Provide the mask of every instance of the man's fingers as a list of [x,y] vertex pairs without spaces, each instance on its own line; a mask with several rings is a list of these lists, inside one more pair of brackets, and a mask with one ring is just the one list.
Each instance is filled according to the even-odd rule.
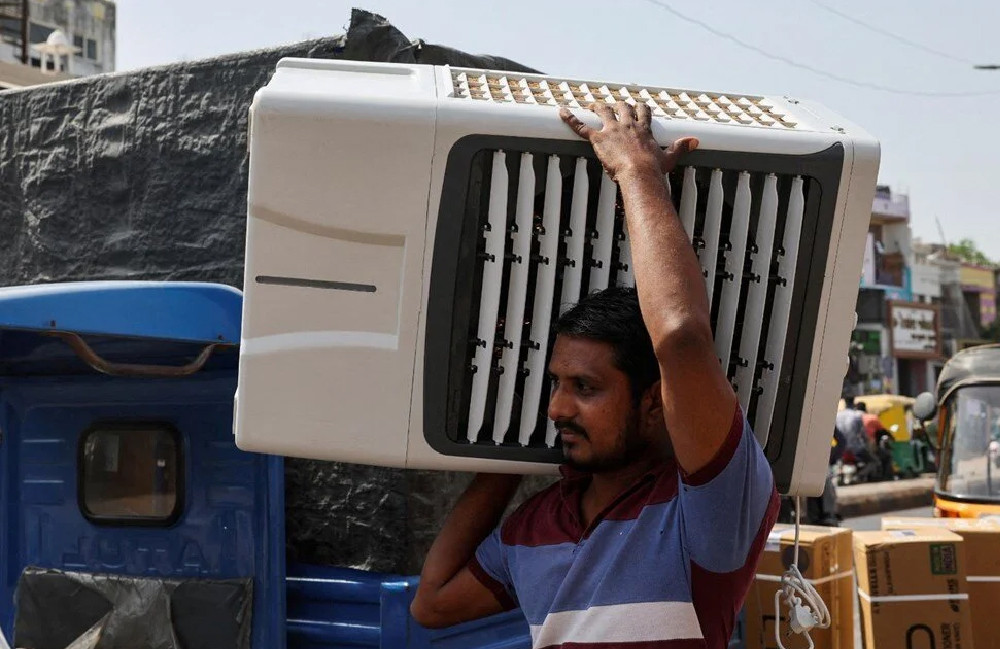
[[618,118],[618,120],[624,124],[634,123],[637,119],[635,110],[631,104],[623,101],[620,101],[616,103],[614,111]]
[[605,126],[617,120],[614,110],[608,103],[602,101],[591,104],[589,107],[592,111],[600,117],[604,125]]
[[561,119],[579,136],[585,139],[589,140],[595,131],[570,112],[567,108],[561,108],[559,112]]
[[636,118],[639,125],[647,129],[651,129],[651,110],[649,106],[643,103],[636,106]]
[[698,147],[699,141],[693,137],[686,137],[678,139],[674,142],[666,149],[663,164],[665,172],[671,171],[676,165],[680,157],[694,150]]

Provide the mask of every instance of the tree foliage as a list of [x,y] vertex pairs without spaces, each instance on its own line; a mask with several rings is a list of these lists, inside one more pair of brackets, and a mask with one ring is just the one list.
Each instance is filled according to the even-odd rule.
[[974,240],[966,238],[956,243],[948,244],[948,250],[949,254],[963,261],[974,264],[984,266],[995,266],[996,264],[986,256],[983,252],[979,250]]

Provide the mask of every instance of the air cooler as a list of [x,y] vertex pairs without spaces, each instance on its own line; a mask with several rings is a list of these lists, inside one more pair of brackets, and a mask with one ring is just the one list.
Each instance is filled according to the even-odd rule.
[[559,120],[557,108],[566,105],[594,126],[600,121],[581,107],[621,100],[652,107],[654,136],[664,145],[681,136],[697,136],[702,144],[668,178],[677,210],[700,261],[712,310],[715,349],[785,493],[818,493],[825,477],[837,400],[842,386],[879,154],[874,138],[818,105],[787,99],[434,66],[286,59],[251,104],[249,196],[243,322],[235,432],[240,448],[267,453],[397,467],[478,471],[551,472],[562,459],[557,437],[545,414],[549,389],[546,368],[553,319],[583,295],[610,285],[634,283],[629,244],[616,184],[601,169],[591,149]]

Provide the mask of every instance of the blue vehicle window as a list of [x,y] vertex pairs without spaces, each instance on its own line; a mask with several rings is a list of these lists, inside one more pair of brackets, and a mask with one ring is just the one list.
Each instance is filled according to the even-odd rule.
[[166,424],[94,425],[82,435],[79,454],[80,496],[79,502],[83,514],[94,523],[106,525],[170,525],[179,516],[183,501],[181,485],[182,448],[175,429]]

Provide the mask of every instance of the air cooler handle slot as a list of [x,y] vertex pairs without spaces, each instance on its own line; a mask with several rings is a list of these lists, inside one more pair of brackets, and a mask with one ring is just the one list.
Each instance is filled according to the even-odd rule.
[[204,366],[214,350],[218,345],[214,343],[208,344],[203,348],[195,360],[187,364],[178,366],[128,363],[118,363],[106,360],[96,353],[82,337],[75,333],[69,332],[52,332],[50,335],[61,339],[71,347],[80,359],[93,369],[99,372],[113,376],[152,377],[181,377],[188,376],[197,372]]

